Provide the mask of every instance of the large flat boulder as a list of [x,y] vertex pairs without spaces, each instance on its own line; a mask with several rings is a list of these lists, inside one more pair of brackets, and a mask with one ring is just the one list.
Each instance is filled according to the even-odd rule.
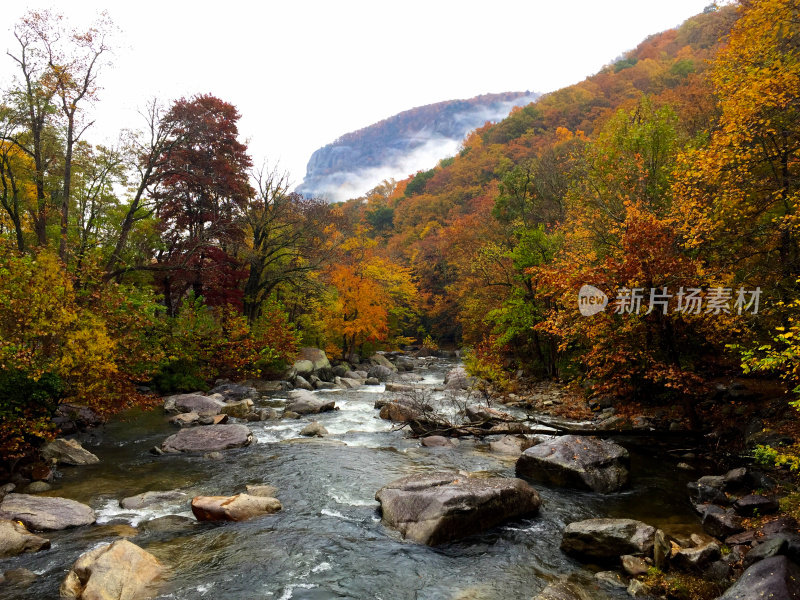
[[800,600],[800,568],[785,556],[775,556],[755,563],[746,570],[736,583],[732,586],[721,596],[719,600],[756,600],[760,599],[781,600]]
[[249,428],[243,425],[235,424],[226,424],[184,429],[164,440],[161,446],[161,450],[168,453],[185,452],[212,452],[247,446],[252,442],[253,436]]
[[35,552],[45,549],[50,548],[50,541],[46,539],[29,532],[22,523],[4,519],[0,519],[0,558],[5,558],[14,556],[28,552]]
[[484,531],[504,521],[519,517],[534,515],[538,512],[541,501],[536,490],[522,480],[514,478],[472,478],[456,473],[436,473],[416,474],[393,481],[376,492],[376,499],[380,502],[384,524],[397,530],[407,539],[432,546]]
[[282,509],[280,501],[273,497],[260,496],[245,494],[238,494],[233,496],[199,496],[194,498],[191,504],[192,512],[199,521],[240,521],[277,512]]
[[627,485],[629,474],[629,454],[624,448],[614,443],[591,436],[582,436],[568,435],[546,441],[524,451],[516,463],[516,471],[518,475],[564,487],[583,489],[606,493],[618,490]]
[[321,349],[310,347],[305,347],[300,349],[293,367],[295,374],[305,376],[321,369],[330,369],[331,365],[325,352]]
[[597,518],[570,523],[565,529],[562,536],[561,549],[566,553],[582,558],[587,558],[600,561],[617,562],[622,555],[650,555],[653,551],[655,528],[637,520],[629,519]]
[[110,544],[106,544],[85,553],[78,558],[62,583],[60,589],[60,599],[65,600],[143,600],[155,597],[157,584],[163,572],[163,567],[155,557],[127,540],[119,540]]
[[94,511],[88,506],[74,500],[57,497],[48,497],[24,494],[10,493],[4,497],[0,506],[0,518],[4,518],[22,522],[28,529],[40,531],[58,530],[91,524],[95,522],[96,518]]
[[164,404],[164,410],[169,414],[189,413],[194,412],[201,416],[209,416],[221,413],[221,408],[226,404],[218,399],[198,394],[182,394],[170,396],[166,398]]
[[92,453],[84,449],[77,440],[60,438],[46,444],[41,448],[40,453],[45,460],[54,461],[60,464],[79,466],[98,463],[99,461],[98,457]]
[[445,390],[452,391],[466,390],[471,388],[476,382],[476,378],[469,375],[464,367],[460,366],[452,369],[446,374],[444,380]]
[[314,414],[331,411],[335,409],[335,401],[327,399],[306,390],[294,390],[288,394],[288,401],[285,410],[296,413],[301,415]]

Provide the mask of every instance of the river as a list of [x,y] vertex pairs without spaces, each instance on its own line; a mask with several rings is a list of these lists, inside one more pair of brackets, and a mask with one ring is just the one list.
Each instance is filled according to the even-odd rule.
[[[531,598],[556,577],[573,574],[598,598],[628,598],[625,590],[614,590],[596,582],[591,568],[564,555],[559,549],[562,529],[571,521],[601,516],[638,518],[674,533],[700,530],[687,502],[685,483],[693,476],[678,470],[655,449],[632,450],[632,484],[625,492],[603,495],[552,488],[534,482],[543,499],[539,516],[507,523],[488,532],[433,549],[405,541],[381,524],[375,492],[388,481],[413,473],[440,470],[478,471],[505,477],[514,476],[515,459],[490,452],[486,441],[462,440],[457,448],[426,448],[379,417],[373,406],[384,386],[364,386],[357,390],[323,392],[335,398],[340,410],[315,416],[330,432],[325,439],[304,439],[298,433],[312,418],[248,423],[257,442],[248,447],[224,452],[222,460],[188,455],[155,456],[148,451],[175,431],[161,410],[132,412],[115,419],[83,443],[101,459],[97,465],[64,469],[49,495],[72,498],[90,504],[98,514],[98,525],[48,534],[52,549],[0,561],[0,570],[23,567],[40,575],[25,591],[0,585],[0,598],[30,599],[57,598],[59,585],[75,558],[93,546],[113,540],[120,531],[139,530],[130,540],[155,555],[170,569],[159,598],[293,599],[476,600]],[[137,511],[120,509],[118,499],[147,491],[180,489],[189,495],[229,495],[243,490],[246,483],[276,485],[283,510],[278,514],[237,523],[180,523],[166,530],[148,529],[147,520],[167,515],[191,516],[187,499]],[[424,376],[421,387],[439,386],[452,361],[433,359],[419,373]],[[281,393],[261,404],[280,405]]]

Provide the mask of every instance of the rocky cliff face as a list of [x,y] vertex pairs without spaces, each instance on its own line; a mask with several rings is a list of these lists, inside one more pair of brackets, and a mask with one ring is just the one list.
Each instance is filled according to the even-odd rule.
[[423,168],[430,168],[440,159],[454,154],[467,133],[489,121],[496,121],[506,116],[514,106],[523,106],[535,100],[539,94],[528,92],[508,92],[482,95],[466,100],[452,100],[419,107],[403,112],[363,129],[346,134],[330,144],[315,151],[308,162],[306,176],[297,191],[305,195],[324,197],[332,201],[337,201],[360,196],[383,180],[389,178],[403,178]]

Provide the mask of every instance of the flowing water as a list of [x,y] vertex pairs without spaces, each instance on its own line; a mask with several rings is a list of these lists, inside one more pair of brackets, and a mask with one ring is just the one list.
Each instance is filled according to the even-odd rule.
[[[483,534],[433,549],[405,541],[381,524],[375,493],[385,483],[408,474],[438,470],[478,471],[497,476],[514,476],[514,459],[491,453],[486,441],[462,440],[457,448],[426,448],[379,417],[373,406],[384,386],[365,386],[357,390],[323,392],[335,398],[339,411],[299,419],[248,423],[257,442],[246,448],[224,452],[222,460],[188,455],[153,456],[149,450],[175,431],[161,410],[131,413],[109,424],[84,444],[102,459],[98,465],[65,469],[49,495],[68,497],[91,504],[99,516],[97,525],[49,534],[51,550],[0,561],[0,571],[23,566],[40,575],[34,584],[23,590],[0,585],[0,598],[58,598],[58,586],[75,559],[88,549],[124,534],[170,567],[159,598],[310,599],[345,598],[395,600],[415,599],[472,600],[532,598],[553,579],[569,574],[580,579],[599,598],[627,598],[625,591],[608,589],[593,579],[591,568],[565,556],[559,549],[562,529],[571,521],[601,516],[638,518],[676,533],[698,529],[686,500],[685,484],[688,477],[652,451],[632,453],[632,487],[618,494],[600,495],[535,485],[544,500],[539,516],[510,522]],[[243,490],[246,483],[275,485],[284,510],[277,514],[238,523],[195,523],[193,519],[178,520],[170,527],[148,527],[148,520],[167,515],[191,516],[188,501],[174,501],[136,511],[120,509],[118,499],[147,491],[181,489],[190,498],[196,495],[229,495]],[[453,363],[436,359],[423,369],[422,387],[438,386]],[[301,439],[298,431],[315,418],[330,431],[325,439]],[[280,393],[262,403],[280,404]]]

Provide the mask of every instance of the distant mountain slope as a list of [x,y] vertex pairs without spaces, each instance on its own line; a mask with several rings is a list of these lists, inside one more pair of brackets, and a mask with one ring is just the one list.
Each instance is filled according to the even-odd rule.
[[496,121],[506,117],[514,106],[523,106],[537,99],[540,95],[526,91],[482,95],[466,100],[451,100],[415,108],[400,113],[370,126],[344,135],[335,141],[315,151],[308,162],[306,176],[297,191],[304,194],[325,197],[333,201],[344,200],[359,196],[387,178],[403,178],[435,163],[440,159],[454,154],[467,133],[489,121]]

